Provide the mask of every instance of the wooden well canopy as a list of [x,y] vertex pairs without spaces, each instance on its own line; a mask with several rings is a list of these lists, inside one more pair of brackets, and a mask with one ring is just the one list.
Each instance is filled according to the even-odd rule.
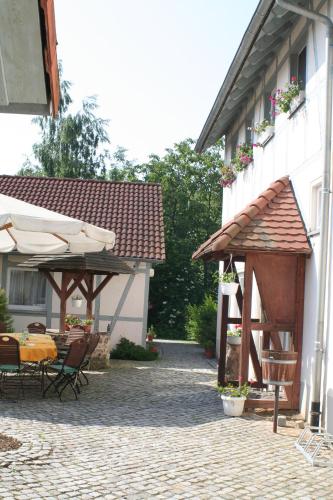
[[[287,333],[290,342],[289,349],[299,353],[294,384],[285,388],[286,398],[280,404],[280,408],[299,409],[299,399],[302,343],[305,267],[305,258],[311,254],[311,248],[289,177],[283,177],[269,186],[269,188],[200,246],[193,255],[194,259],[202,258],[209,260],[224,261],[224,273],[229,269],[237,274],[236,262],[244,262],[244,283],[243,292],[240,286],[236,295],[236,300],[241,317],[230,317],[230,297],[223,294],[220,333],[220,354],[218,368],[218,383],[226,385],[226,354],[228,325],[242,323],[242,331],[240,353],[239,380],[242,383],[249,381],[249,362],[251,358],[256,380],[255,386],[259,388],[266,387],[262,379],[262,369],[254,335],[258,331],[263,332],[263,350],[272,347],[277,350],[283,350],[281,335]],[[261,317],[253,319],[251,315],[253,297],[254,283],[256,283],[261,303]],[[274,400],[267,399],[250,399],[246,401],[247,407],[273,407]]]
[[[86,300],[86,313],[87,319],[91,319],[93,302],[96,298],[115,275],[124,274],[132,274],[134,270],[119,258],[114,256],[108,251],[74,255],[37,255],[20,265],[25,267],[35,267],[46,276],[52,287],[60,299],[60,331],[65,331],[66,302],[73,292],[78,288]],[[60,288],[53,276],[52,272],[58,272],[62,273]],[[94,287],[94,275],[100,275],[105,276],[95,289]]]

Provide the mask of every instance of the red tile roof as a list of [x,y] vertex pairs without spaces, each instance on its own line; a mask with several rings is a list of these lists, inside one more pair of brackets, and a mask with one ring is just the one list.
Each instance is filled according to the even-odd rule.
[[234,251],[238,253],[245,253],[249,251],[281,252],[305,254],[311,253],[311,248],[307,238],[306,231],[289,178],[283,177],[270,185],[268,189],[233,218],[201,245],[193,255],[194,260],[201,257],[208,258],[213,257],[222,252],[230,253]]
[[0,193],[67,215],[115,232],[116,236],[116,244],[112,253],[120,257],[128,257],[160,261],[165,259],[165,253],[162,198],[161,186],[158,184],[102,181],[90,180],[10,176],[0,175]]

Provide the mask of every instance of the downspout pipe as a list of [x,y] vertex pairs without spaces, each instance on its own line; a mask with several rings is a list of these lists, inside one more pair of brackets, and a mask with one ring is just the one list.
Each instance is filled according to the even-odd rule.
[[299,6],[286,0],[276,0],[276,4],[285,9],[315,21],[325,24],[327,29],[326,34],[326,86],[324,138],[324,162],[322,176],[322,195],[321,212],[320,235],[320,248],[318,278],[317,307],[316,314],[316,328],[314,349],[315,353],[312,369],[311,384],[311,416],[310,423],[312,426],[319,427],[321,411],[321,398],[322,368],[324,349],[324,334],[327,327],[325,320],[328,259],[330,212],[331,159],[332,149],[332,106],[333,64],[333,22],[329,17]]

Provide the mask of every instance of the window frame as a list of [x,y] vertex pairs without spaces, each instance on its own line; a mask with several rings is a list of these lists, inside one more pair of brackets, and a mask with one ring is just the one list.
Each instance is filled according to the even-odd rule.
[[289,80],[291,83],[291,79],[294,75],[299,82],[299,60],[300,56],[304,50],[306,50],[305,65],[305,80],[302,84],[301,89],[302,91],[306,92],[306,88],[308,79],[308,35],[305,31],[298,39],[295,43],[291,49],[290,53],[289,62]]
[[7,270],[7,282],[6,289],[8,300],[8,310],[33,311],[41,312],[45,312],[47,307],[47,281],[45,277],[46,282],[45,299],[45,304],[41,305],[29,305],[11,304],[9,303],[10,289],[11,275],[11,271],[25,271],[38,273],[39,271],[36,269],[21,267],[9,266]]
[[322,185],[322,178],[318,178],[311,183],[310,191],[310,229],[309,234],[320,234],[320,227],[321,205],[321,197],[320,193]]

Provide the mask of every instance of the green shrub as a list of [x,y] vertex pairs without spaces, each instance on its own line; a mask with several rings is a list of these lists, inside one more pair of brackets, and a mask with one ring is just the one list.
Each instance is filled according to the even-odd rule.
[[6,330],[6,331],[2,333],[12,333],[13,331],[13,321],[8,311],[8,306],[7,308],[8,303],[6,293],[4,289],[0,289],[0,322],[5,326]]
[[187,315],[185,328],[186,330],[187,339],[197,341],[203,346],[208,342],[213,342],[215,345],[216,335],[217,305],[213,298],[207,295],[205,298],[203,303],[199,305],[189,305],[187,309]]
[[119,342],[116,346],[111,352],[110,357],[113,359],[136,360],[137,361],[152,361],[158,358],[158,352],[152,352],[147,350],[143,347],[136,344],[123,337],[122,337]]

